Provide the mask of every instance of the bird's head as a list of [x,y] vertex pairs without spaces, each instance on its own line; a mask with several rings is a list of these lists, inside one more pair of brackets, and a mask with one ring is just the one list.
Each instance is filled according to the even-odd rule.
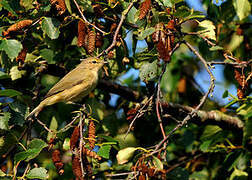
[[83,59],[80,65],[82,68],[86,68],[91,70],[98,71],[105,63],[105,61],[101,59],[93,57],[89,57],[91,58]]

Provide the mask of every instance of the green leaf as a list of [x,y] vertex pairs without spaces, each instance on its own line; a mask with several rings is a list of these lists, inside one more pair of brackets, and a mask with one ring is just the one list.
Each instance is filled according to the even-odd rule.
[[236,11],[236,13],[240,20],[242,20],[251,14],[251,5],[249,1],[247,0],[233,0],[233,5]]
[[1,71],[0,72],[0,80],[3,79],[7,79],[11,77],[7,74]]
[[222,96],[222,98],[227,98],[228,96],[228,90],[225,90],[225,91]]
[[[135,24],[137,19],[135,17],[137,10],[134,6],[133,6],[128,13],[126,19],[129,23]],[[129,3],[124,1],[123,2],[122,4],[124,9],[126,9],[129,5]]]
[[48,146],[49,145],[42,140],[40,139],[33,139],[28,146],[28,149],[25,151],[15,154],[14,160],[16,161],[14,162],[18,162],[24,160],[28,161],[34,158],[39,155],[39,154],[42,150],[44,148]]
[[41,51],[40,49],[40,54],[46,61],[47,59],[48,64],[55,64],[54,58],[55,56],[54,51],[53,51],[50,49],[42,49]]
[[11,5],[11,4],[9,0],[1,0],[0,2],[0,6],[1,4],[3,8],[10,12],[15,16],[18,16],[15,11]]
[[248,178],[248,173],[246,172],[235,168],[235,169],[232,173],[230,177],[230,180],[247,180]]
[[65,0],[66,7],[69,13],[72,14],[72,12],[70,0]]
[[208,49],[211,51],[223,50],[225,48],[218,46],[212,46],[212,47]]
[[28,179],[47,179],[49,178],[49,174],[47,174],[47,170],[45,168],[39,167],[41,168],[34,168],[29,171],[26,176]]
[[199,138],[203,141],[211,139],[211,137],[218,133],[219,132],[223,130],[218,126],[212,125],[207,125],[204,130],[202,136]]
[[11,78],[13,81],[22,77],[22,75],[23,75],[27,72],[24,70],[20,70],[19,71],[18,66],[14,66],[10,69],[10,73],[9,73],[11,77]]
[[12,115],[8,112],[2,112],[4,113],[0,113],[0,129],[5,130],[9,130],[9,127],[8,122],[11,116]]
[[111,147],[111,145],[104,145],[102,146],[101,146],[97,154],[102,157],[106,159],[110,159],[109,158]]
[[216,29],[212,21],[206,20],[199,22],[199,26],[204,28],[206,29],[202,30],[201,30],[197,32],[209,39],[216,41],[216,37],[215,30]]
[[143,40],[155,32],[155,28],[151,27],[152,28],[147,28],[140,32],[142,33],[138,34],[138,40]]
[[172,170],[169,174],[169,179],[174,180],[188,180],[189,178],[189,174],[187,170],[180,167],[175,168],[173,171]]
[[59,36],[60,30],[59,32],[59,27],[60,23],[57,19],[48,17],[45,17],[42,21],[42,29],[48,36],[49,37],[52,39],[57,39]]
[[228,154],[225,159],[223,163],[223,167],[224,167],[229,171],[233,170],[231,169],[233,168],[237,165],[240,159],[244,157],[244,154],[242,150],[238,149],[239,150],[236,150]]
[[171,7],[173,6],[173,3],[171,3],[177,0],[172,0],[174,1],[170,0],[156,0],[156,3],[157,1],[160,6]]
[[88,0],[77,0],[80,2],[78,3],[80,7],[84,9],[84,11],[86,11],[92,13],[93,13],[92,1]]
[[27,11],[35,7],[32,5],[33,1],[34,0],[20,0],[20,5],[24,7],[26,10]]
[[159,170],[163,170],[163,164],[161,160],[154,156],[152,156],[153,160],[153,164],[155,165],[155,169]]
[[139,72],[140,70],[139,76],[142,81],[147,82],[151,80],[152,80],[157,77],[158,70],[157,61],[153,61],[152,63],[146,62],[142,64],[142,67],[141,65]]
[[129,160],[130,159],[131,159],[134,154],[134,152],[138,149],[133,147],[128,147],[126,148],[125,148],[119,151],[117,155],[116,156],[118,163],[119,164],[124,164],[128,162]]
[[20,102],[18,101],[14,101],[13,103],[9,104],[9,105],[11,112],[12,116],[11,119],[11,123],[13,123],[9,125],[16,125],[23,126],[25,122],[25,118],[27,114],[28,116],[28,107]]
[[244,36],[237,35],[236,33],[233,33],[232,37],[231,35],[231,40],[226,48],[231,51],[233,51],[239,47],[244,40]]
[[207,152],[212,143],[212,140],[205,140],[202,144],[201,142],[200,149],[201,151],[206,152]]
[[12,59],[16,58],[17,57],[19,53],[22,49],[23,48],[21,42],[18,41],[13,39],[5,39],[1,41],[0,46],[0,50],[1,50],[5,51],[9,58]]
[[21,96],[23,94],[21,92],[11,89],[3,89],[5,90],[0,90],[0,96],[9,97]]
[[180,18],[186,18],[190,16],[191,14],[190,9],[189,8],[185,6],[182,6],[177,8],[175,13],[174,14],[175,17]]

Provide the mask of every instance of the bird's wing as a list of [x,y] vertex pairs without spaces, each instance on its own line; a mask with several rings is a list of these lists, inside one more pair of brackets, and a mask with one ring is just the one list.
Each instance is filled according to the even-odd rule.
[[81,69],[77,67],[64,76],[61,80],[52,87],[46,95],[45,98],[46,98],[53,95],[63,91],[83,82],[84,81],[91,81],[95,78],[92,72],[86,72],[91,70],[85,69],[86,68]]

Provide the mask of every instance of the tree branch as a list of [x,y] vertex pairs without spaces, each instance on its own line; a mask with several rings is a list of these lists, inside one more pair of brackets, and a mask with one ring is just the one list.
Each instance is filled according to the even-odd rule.
[[97,87],[100,89],[107,91],[111,93],[117,94],[124,98],[129,100],[132,101],[136,102],[140,102],[143,98],[138,91],[135,91],[126,86],[123,86],[114,82],[108,80],[100,79]]
[[[243,121],[242,121],[237,117],[225,114],[217,110],[208,111],[198,110],[194,112],[196,115],[192,118],[192,122],[198,125],[204,125],[208,124],[217,125],[224,129],[237,131],[243,131],[244,125]],[[195,109],[189,106],[184,106],[179,104],[175,104],[164,102],[162,102],[162,106],[164,111],[164,114],[168,114],[178,119],[184,118],[186,116],[194,110]]]

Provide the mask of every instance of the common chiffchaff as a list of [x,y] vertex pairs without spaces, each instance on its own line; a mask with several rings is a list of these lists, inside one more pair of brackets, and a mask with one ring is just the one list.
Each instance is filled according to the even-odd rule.
[[44,100],[27,116],[27,119],[32,117],[33,116],[38,116],[39,112],[46,106],[47,106],[60,102],[74,102],[79,100],[86,96],[96,87],[98,80],[99,70],[101,69],[105,62],[103,60],[93,57],[85,59],[78,65],[78,66],[67,74],[57,83],[52,87],[46,95]]

